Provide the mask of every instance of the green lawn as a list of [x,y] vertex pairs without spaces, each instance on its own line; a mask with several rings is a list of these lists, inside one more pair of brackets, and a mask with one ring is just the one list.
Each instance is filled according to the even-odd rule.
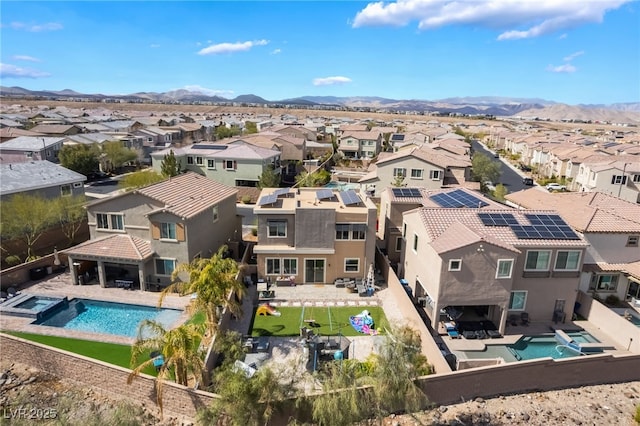
[[374,306],[364,307],[281,307],[275,308],[282,314],[278,316],[271,316],[255,315],[255,310],[250,333],[253,336],[300,336],[300,327],[312,328],[316,334],[334,336],[340,333],[345,336],[353,336],[364,335],[359,333],[350,325],[349,317],[361,313],[364,309],[368,310],[374,321],[375,328],[384,328],[388,326],[386,317],[382,308]]

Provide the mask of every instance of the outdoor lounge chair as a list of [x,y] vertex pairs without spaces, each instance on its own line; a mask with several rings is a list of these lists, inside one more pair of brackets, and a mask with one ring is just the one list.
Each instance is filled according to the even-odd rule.
[[16,295],[20,293],[13,287],[9,287],[7,290],[8,299],[9,298],[11,298],[16,296]]
[[528,326],[530,321],[529,316],[530,315],[526,312],[522,312],[521,315],[521,324],[524,326]]
[[457,339],[461,338],[460,334],[457,330],[453,329],[451,330],[447,330],[447,334],[453,339]]

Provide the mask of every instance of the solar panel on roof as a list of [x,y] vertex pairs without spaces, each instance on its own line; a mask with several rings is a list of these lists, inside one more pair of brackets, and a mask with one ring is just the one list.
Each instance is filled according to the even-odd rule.
[[277,195],[275,194],[270,194],[268,195],[262,196],[258,202],[258,206],[261,206],[270,204],[274,204],[277,200]]
[[396,141],[400,141],[404,140],[405,136],[404,134],[394,134],[391,136],[391,140]]
[[531,225],[511,225],[511,228],[518,239],[545,239],[568,240],[575,240],[579,239],[578,235],[574,232],[572,228],[568,226],[560,216],[556,214],[524,214]]
[[330,189],[321,189],[316,191],[316,198],[319,200],[328,199],[333,197],[333,191]]
[[278,188],[280,189],[276,189],[273,194],[279,197],[279,196],[288,194],[290,192],[291,188]]
[[392,193],[397,197],[421,198],[422,196],[419,189],[417,188],[392,188]]
[[518,223],[516,219],[513,214],[509,213],[478,213],[478,216],[485,226],[506,226],[517,225]]
[[361,202],[361,200],[358,194],[353,190],[348,190],[346,191],[342,191],[339,193],[342,200],[345,205],[350,205],[357,204]]
[[449,208],[458,208],[462,207],[477,208],[488,206],[488,204],[480,199],[462,190],[458,189],[450,192],[435,194],[429,197],[433,201],[442,207]]
[[224,150],[228,148],[228,146],[226,145],[210,145],[206,144],[200,145],[195,144],[191,146],[191,149],[198,149],[217,150]]

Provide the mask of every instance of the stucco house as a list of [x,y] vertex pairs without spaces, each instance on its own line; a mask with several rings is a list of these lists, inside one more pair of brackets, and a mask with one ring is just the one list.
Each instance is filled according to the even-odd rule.
[[68,196],[68,197],[84,195],[84,183],[86,176],[65,168],[57,164],[45,161],[34,161],[11,164],[0,164],[0,200],[5,201],[15,194],[33,195],[51,199]]
[[380,132],[372,131],[349,131],[344,133],[339,137],[337,150],[343,154],[345,158],[354,159],[372,159],[380,152],[382,144],[382,135]]
[[375,241],[376,207],[370,199],[353,190],[340,192],[328,189],[308,188],[292,189],[288,188],[276,189],[267,188],[262,190],[254,212],[258,222],[258,243],[252,248],[257,260],[258,277],[276,283],[279,278],[286,279],[292,278],[296,284],[319,284],[332,283],[339,278],[363,278],[374,261]]
[[9,140],[0,144],[0,163],[4,164],[9,163],[28,162],[38,160],[47,160],[54,163],[59,163],[58,154],[63,145],[65,137],[46,137],[21,136]]
[[158,289],[169,284],[176,265],[189,262],[198,257],[209,257],[223,245],[239,239],[241,234],[241,222],[236,213],[236,190],[192,172],[187,172],[159,183],[92,202],[86,206],[90,233],[90,240],[64,251],[68,256],[74,283],[86,281],[85,277],[97,279],[101,286],[113,286],[118,279],[142,290]]

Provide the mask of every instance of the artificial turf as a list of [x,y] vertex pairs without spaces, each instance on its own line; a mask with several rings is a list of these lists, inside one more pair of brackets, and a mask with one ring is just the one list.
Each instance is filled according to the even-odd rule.
[[299,336],[301,327],[311,328],[316,335],[335,336],[340,334],[344,336],[358,336],[363,334],[356,331],[349,322],[349,317],[360,314],[365,308],[374,320],[374,328],[381,330],[389,326],[386,317],[382,308],[375,306],[364,306],[354,307],[276,307],[281,316],[268,315],[266,316],[254,314],[252,322],[250,335],[255,336]]

